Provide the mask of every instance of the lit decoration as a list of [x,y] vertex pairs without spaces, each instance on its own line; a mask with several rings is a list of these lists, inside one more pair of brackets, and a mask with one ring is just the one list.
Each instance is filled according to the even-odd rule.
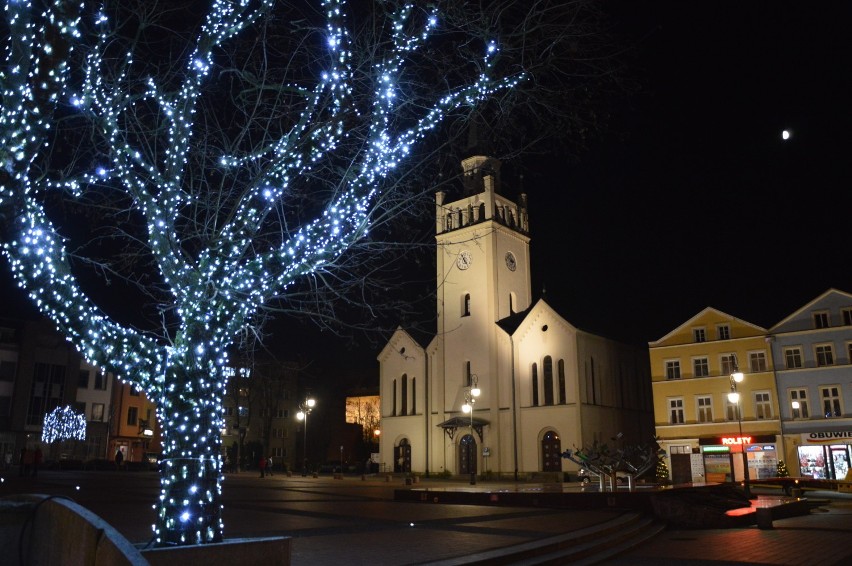
[[776,477],[782,478],[789,477],[789,472],[784,461],[779,461],[776,468]]
[[[256,152],[220,155],[217,170],[190,174],[196,113],[204,84],[213,77],[214,57],[224,43],[267,14],[274,0],[214,0],[180,73],[159,85],[152,77],[142,89],[128,78],[135,66],[132,52],[122,58],[112,51],[114,26],[106,10],[88,14],[83,1],[54,0],[39,12],[30,0],[7,0],[5,9],[8,31],[4,66],[0,72],[3,103],[0,118],[0,202],[2,248],[17,281],[43,313],[52,319],[89,362],[136,386],[157,403],[157,415],[162,425],[163,462],[154,533],[157,546],[211,543],[223,540],[221,504],[222,467],[220,430],[225,426],[222,408],[227,348],[269,298],[281,295],[292,281],[321,269],[367,233],[382,181],[453,109],[481,101],[499,89],[510,88],[523,77],[490,78],[497,44],[484,44],[480,72],[467,85],[439,95],[431,106],[423,105],[410,127],[399,127],[394,119],[403,91],[395,86],[409,60],[439,25],[435,8],[424,12],[404,3],[391,17],[387,47],[372,70],[371,106],[354,108],[353,92],[364,88],[364,76],[355,77],[342,0],[323,0],[328,50],[315,56],[319,72],[313,84],[298,87],[304,95],[303,109],[291,129]],[[159,268],[159,282],[171,291],[177,327],[165,338],[145,333],[110,319],[80,287],[62,237],[43,207],[50,190],[81,197],[95,186],[123,190],[147,228],[146,250]],[[296,179],[313,172],[346,141],[350,144],[357,135],[360,151],[338,181],[339,190],[315,219],[307,219],[296,232],[281,229],[282,241],[271,247],[254,246],[254,240]],[[60,107],[90,119],[101,139],[90,148],[97,158],[86,173],[52,179],[61,172],[45,171],[54,115]],[[180,219],[186,219],[192,202],[209,188],[195,185],[210,174],[227,175],[242,170],[254,177],[203,238],[209,244],[190,254]],[[141,102],[156,104],[158,124],[130,131]],[[70,65],[73,47],[86,43],[84,63],[79,72]],[[94,41],[85,41],[83,30],[98,33]]]
[[655,471],[655,478],[659,481],[664,483],[669,480],[669,470],[664,458],[660,457],[657,461]]
[[45,415],[43,423],[42,442],[49,444],[55,442],[65,440],[77,440],[84,441],[86,438],[86,420],[84,415],[75,412],[72,407],[68,406],[62,408],[58,407],[49,413]]

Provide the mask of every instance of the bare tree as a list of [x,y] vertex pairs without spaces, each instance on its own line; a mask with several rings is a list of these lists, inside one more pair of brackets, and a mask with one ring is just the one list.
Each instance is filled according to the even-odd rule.
[[[221,540],[221,451],[222,399],[228,383],[222,372],[230,344],[264,307],[299,281],[335,277],[334,266],[357,241],[369,241],[370,226],[396,205],[384,183],[422,140],[450,115],[520,81],[521,75],[513,70],[495,72],[496,43],[471,39],[483,56],[459,63],[441,82],[420,83],[419,69],[438,69],[423,49],[438,24],[436,9],[402,4],[377,29],[369,59],[356,58],[342,0],[322,0],[319,12],[326,25],[310,28],[316,12],[286,13],[292,41],[282,46],[265,40],[268,27],[276,22],[271,0],[215,0],[201,22],[192,21],[193,11],[143,1],[131,10],[122,2],[91,14],[78,2],[53,0],[39,13],[29,2],[9,2],[6,7],[7,53],[2,75],[0,202],[3,250],[19,283],[89,361],[142,388],[157,405],[163,431],[162,493],[157,502],[155,540],[158,545],[210,543]],[[129,300],[99,305],[105,295],[92,281],[91,274],[149,296],[161,325],[141,329],[109,312]],[[60,225],[53,220],[87,209],[97,237],[78,242],[75,222]],[[167,9],[170,21],[186,23],[181,35],[168,30],[156,14]],[[114,262],[93,259],[85,253],[97,247]]]

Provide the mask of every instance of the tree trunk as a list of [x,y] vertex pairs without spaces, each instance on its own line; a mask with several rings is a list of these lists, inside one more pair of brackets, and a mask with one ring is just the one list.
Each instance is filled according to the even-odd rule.
[[221,512],[221,469],[222,383],[218,375],[210,375],[210,372],[177,363],[168,369],[166,385],[158,407],[163,433],[163,463],[161,467],[161,496],[157,505],[157,518],[155,528],[157,546],[189,545],[221,542],[223,538],[223,526]]

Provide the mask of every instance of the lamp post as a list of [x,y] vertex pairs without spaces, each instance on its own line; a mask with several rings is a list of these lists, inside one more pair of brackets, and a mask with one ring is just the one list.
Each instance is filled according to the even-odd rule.
[[739,441],[741,449],[744,472],[744,490],[746,497],[751,498],[750,485],[750,477],[748,465],[748,461],[745,441],[743,437],[740,395],[738,391],[737,384],[742,382],[744,378],[743,372],[739,371],[736,355],[732,353],[731,357],[732,363],[732,372],[730,375],[730,391],[728,394],[729,401],[736,404],[737,417],[739,428]]
[[304,425],[303,427],[304,431],[303,454],[303,476],[307,476],[307,466],[308,462],[307,451],[307,428],[308,416],[316,404],[316,400],[311,397],[307,397],[304,402],[300,403],[299,407],[300,409],[296,416],[299,421],[304,421]]
[[[478,387],[478,379],[476,375],[471,375],[471,383],[465,394],[465,403],[462,407],[463,413],[470,413],[470,432],[471,444],[475,444],[475,440],[473,434],[473,424],[474,406],[476,399],[482,392]],[[472,446],[469,454],[470,482],[471,486],[476,484],[476,473],[473,467],[476,461],[476,454]]]

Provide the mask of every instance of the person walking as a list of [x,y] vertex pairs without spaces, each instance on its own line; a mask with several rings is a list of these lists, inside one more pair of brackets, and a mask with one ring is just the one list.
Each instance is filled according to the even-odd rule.
[[35,450],[33,455],[32,466],[32,477],[36,477],[38,472],[39,467],[42,462],[43,458],[43,454],[40,446],[37,446]]
[[115,462],[117,470],[122,470],[123,468],[124,455],[120,448],[116,450],[115,458]]
[[258,463],[259,468],[260,472],[260,477],[263,478],[265,477],[265,471],[267,463],[267,461],[265,457],[261,456]]
[[273,474],[272,469],[273,471],[273,460],[271,456],[269,456],[266,461],[266,469],[267,475],[272,476]]
[[20,452],[19,463],[19,476],[26,476],[28,472],[28,459],[29,455],[26,447],[22,447]]

